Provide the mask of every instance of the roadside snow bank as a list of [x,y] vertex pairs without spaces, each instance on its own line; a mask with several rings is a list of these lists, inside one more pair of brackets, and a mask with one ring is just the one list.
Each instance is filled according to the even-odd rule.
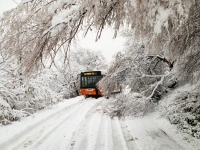
[[70,99],[67,99],[53,106],[48,107],[29,116],[30,117],[23,118],[21,122],[13,122],[12,125],[2,126],[0,128],[0,135],[1,133],[0,140],[0,149],[11,142],[12,142],[17,138],[18,138],[22,135],[38,125],[39,124],[50,118],[56,114],[62,111],[67,108],[72,106],[84,99],[83,95],[78,97]]
[[187,133],[198,139],[200,139],[200,90],[199,92],[200,86],[200,81],[199,83],[194,85],[190,85],[188,84],[182,87],[178,88],[171,93],[170,93],[161,101],[160,102],[160,109],[161,111],[163,116],[167,118],[170,122],[171,123],[176,125],[178,129],[179,129],[183,132]]

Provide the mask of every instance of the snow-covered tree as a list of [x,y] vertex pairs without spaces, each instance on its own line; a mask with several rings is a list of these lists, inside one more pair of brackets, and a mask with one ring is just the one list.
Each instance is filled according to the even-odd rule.
[[[76,0],[72,1],[58,0],[46,0],[42,1],[36,0],[32,1],[22,0],[18,7],[4,14],[0,24],[1,28],[0,32],[2,36],[1,45],[2,49],[6,50],[6,53],[17,56],[19,58],[21,54],[24,58],[22,61],[22,70],[28,72],[37,68],[43,63],[45,58],[49,58],[54,59],[56,54],[65,42],[69,47],[73,39],[75,39],[77,33],[81,30],[86,34],[88,30],[95,28],[97,33],[96,40],[100,38],[104,26],[108,26],[114,29],[116,35],[120,27],[126,26],[133,30],[136,36],[143,39],[144,42],[149,54],[156,54],[162,51],[165,56],[169,56],[169,61],[176,61],[176,64],[184,63],[186,68],[193,68],[194,64],[198,66],[198,59],[192,59],[192,61],[186,62],[180,61],[183,59],[179,55],[190,53],[186,57],[194,56],[200,57],[198,53],[192,54],[197,50],[196,46],[190,46],[193,42],[198,44],[199,34],[199,21],[198,16],[199,4],[199,0],[194,0],[190,1],[186,0],[174,0],[170,1],[156,0],[151,1],[137,0],[101,0],[97,1],[89,0]],[[66,48],[66,53],[68,52],[68,48]]]
[[[117,112],[120,114],[114,113],[116,115],[134,115],[132,114],[138,115],[142,115],[147,112],[152,110],[153,103],[151,103],[152,100],[156,101],[160,100],[163,95],[168,91],[165,79],[169,80],[169,73],[171,69],[165,61],[168,62],[165,58],[157,55],[147,55],[146,52],[147,51],[144,45],[141,41],[137,40],[133,40],[135,35],[130,31],[125,31],[123,34],[127,39],[124,50],[121,52],[117,53],[108,71],[108,75],[101,80],[99,84],[100,87],[107,96],[110,96],[117,85],[121,86],[123,90],[122,94],[116,97],[115,101],[109,101],[113,104],[108,104],[104,105],[110,107],[108,106],[114,105],[113,109],[105,107],[113,116],[113,112]],[[129,93],[127,93],[127,88],[129,89]],[[137,105],[138,109],[135,109]]]
[[80,80],[78,74],[83,71],[98,70],[105,69],[106,65],[104,59],[104,58],[100,52],[98,52],[87,50],[78,49],[71,52],[68,61],[62,63],[59,60],[63,57],[62,53],[55,61],[52,69],[44,68],[37,74],[32,74],[28,80],[22,80],[22,77],[19,72],[21,66],[11,59],[3,59],[3,57],[0,57],[0,105],[0,124],[8,124],[12,121],[18,120],[38,110],[46,107],[68,98],[76,96],[79,94],[79,84]]
[[29,115],[37,110],[45,108],[47,106],[57,103],[57,102],[62,100],[58,93],[51,88],[50,83],[52,82],[53,76],[51,70],[45,70],[37,75],[32,75],[29,79],[29,81],[25,80],[22,80],[22,78],[18,70],[20,69],[19,65],[15,62],[9,59],[7,60],[3,60],[0,65],[0,120],[0,124],[8,124],[12,121],[20,120],[21,118],[26,116]]
[[[157,99],[160,99],[161,93],[159,95],[157,90],[159,85],[163,83],[163,79],[167,76],[168,76],[169,72],[172,67],[170,62],[164,58],[158,55],[148,55],[147,51],[144,44],[139,40],[134,39],[134,35],[133,32],[129,31],[124,31],[124,35],[127,39],[125,46],[123,51],[116,54],[115,58],[110,67],[108,71],[108,75],[100,82],[100,85],[104,91],[104,93],[108,93],[108,96],[113,90],[117,83],[118,84],[124,87],[128,87],[132,90],[130,91],[136,92],[143,93],[144,96],[151,98],[153,97]],[[167,63],[164,62],[166,61]]]
[[56,72],[56,78],[59,82],[60,86],[60,92],[67,98],[76,96],[79,94],[80,82],[80,73],[86,71],[90,71],[101,70],[99,71],[105,70],[107,66],[105,60],[105,59],[101,52],[97,51],[87,50],[89,49],[76,48],[78,49],[73,49],[68,56],[67,62],[59,63],[60,59],[65,55],[60,54],[59,60],[56,60],[57,63],[58,61]]

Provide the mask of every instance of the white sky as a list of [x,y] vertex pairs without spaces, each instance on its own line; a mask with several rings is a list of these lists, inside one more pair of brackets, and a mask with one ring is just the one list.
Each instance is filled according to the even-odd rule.
[[114,31],[110,29],[106,29],[102,31],[101,37],[96,43],[95,40],[96,36],[96,32],[89,32],[86,36],[85,38],[84,38],[80,36],[80,41],[78,43],[79,46],[86,49],[97,50],[101,51],[102,53],[105,57],[108,62],[110,62],[112,58],[113,55],[117,52],[123,49],[123,44],[125,41],[125,39],[123,37],[117,36],[117,38],[113,39]]
[[15,1],[11,0],[0,0],[0,14],[4,13],[3,12],[13,8],[17,6],[17,4],[15,2],[19,3],[21,0],[13,0]]
[[[85,38],[79,37],[80,41],[77,44],[81,47],[86,49],[97,50],[101,51],[102,53],[105,57],[108,62],[110,62],[112,58],[113,55],[120,50],[124,49],[123,48],[124,38],[123,38],[119,36],[117,38],[113,39],[114,31],[107,29],[106,29],[102,31],[102,33],[101,38],[96,42],[95,43],[96,32],[89,32]],[[22,0],[0,0],[0,14],[4,13],[3,12],[13,8],[17,6],[17,5],[15,2],[19,3]]]

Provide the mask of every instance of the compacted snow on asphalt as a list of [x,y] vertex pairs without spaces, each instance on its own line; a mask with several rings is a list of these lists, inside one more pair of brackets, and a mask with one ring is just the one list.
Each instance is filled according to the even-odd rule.
[[0,150],[185,150],[183,149],[192,150],[198,150],[198,141],[193,140],[187,141],[182,134],[178,133],[168,121],[158,117],[158,113],[153,113],[142,118],[128,119],[122,120],[116,117],[111,118],[101,111],[101,102],[107,100],[103,98],[96,99],[92,98],[85,99],[81,96],[75,98],[63,101],[56,105],[37,112],[30,116],[20,121],[7,126],[0,127]]

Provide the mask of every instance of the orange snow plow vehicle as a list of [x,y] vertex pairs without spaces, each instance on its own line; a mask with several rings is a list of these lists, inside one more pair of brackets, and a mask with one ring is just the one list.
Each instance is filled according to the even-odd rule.
[[102,76],[101,71],[93,71],[89,72],[81,72],[80,77],[80,95],[83,95],[87,97],[93,96],[93,97],[97,98],[101,96],[102,96],[102,91],[98,89],[96,85],[98,81],[99,82],[103,77],[103,74]]

